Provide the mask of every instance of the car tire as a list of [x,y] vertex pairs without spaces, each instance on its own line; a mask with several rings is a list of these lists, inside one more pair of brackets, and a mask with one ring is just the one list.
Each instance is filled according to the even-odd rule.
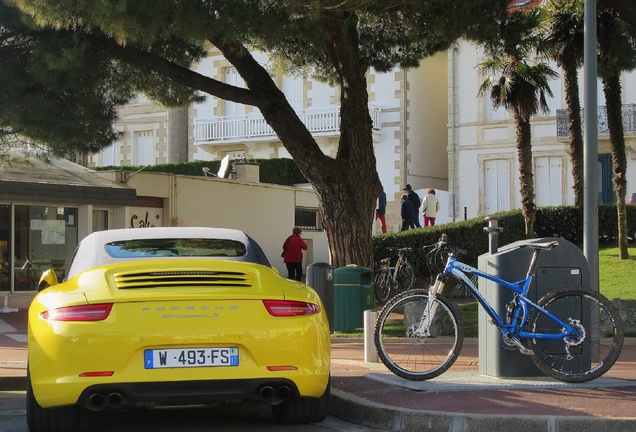
[[79,407],[75,406],[56,408],[42,408],[34,397],[33,391],[29,374],[27,372],[26,409],[26,417],[28,430],[31,432],[75,432],[79,430]]
[[323,421],[327,414],[328,403],[330,392],[330,385],[329,383],[323,395],[318,398],[302,397],[292,397],[276,405],[272,405],[272,413],[276,422],[280,424],[303,424]]

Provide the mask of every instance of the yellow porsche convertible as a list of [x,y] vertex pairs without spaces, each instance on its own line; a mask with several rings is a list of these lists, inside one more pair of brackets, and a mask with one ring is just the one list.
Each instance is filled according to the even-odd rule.
[[321,421],[326,415],[329,392],[330,362],[330,337],[327,316],[317,293],[304,284],[284,278],[271,266],[259,245],[242,231],[211,228],[179,227],[111,230],[93,233],[81,241],[70,262],[65,280],[59,283],[51,270],[44,276],[41,285],[47,286],[33,300],[28,313],[28,364],[27,421],[30,432],[72,431],[79,428],[80,410],[206,406],[258,399],[271,404],[274,420],[285,424]]

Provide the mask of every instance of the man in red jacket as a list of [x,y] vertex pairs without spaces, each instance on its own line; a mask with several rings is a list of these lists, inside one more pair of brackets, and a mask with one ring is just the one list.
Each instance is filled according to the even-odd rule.
[[303,256],[302,251],[307,250],[308,246],[301,237],[302,230],[298,227],[293,227],[293,234],[286,239],[282,247],[283,251],[282,256],[288,270],[288,278],[301,281],[302,277],[302,266]]

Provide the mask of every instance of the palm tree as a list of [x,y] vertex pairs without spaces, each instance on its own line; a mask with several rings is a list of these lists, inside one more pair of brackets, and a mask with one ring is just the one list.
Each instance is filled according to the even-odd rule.
[[620,76],[621,72],[636,69],[636,29],[631,25],[620,19],[613,7],[611,0],[601,0],[598,4],[597,26],[598,56],[598,69],[605,97],[614,176],[613,180],[617,201],[618,237],[619,259],[628,259],[627,217],[625,200],[627,187],[626,174],[627,163],[622,114],[622,102]]
[[583,209],[584,176],[582,118],[581,120],[581,104],[579,96],[578,70],[583,64],[584,35],[583,28],[583,2],[579,0],[551,0],[546,6],[547,18],[546,22],[548,34],[547,39],[549,44],[553,46],[552,57],[563,71],[565,96],[567,108],[569,134],[574,196],[574,204],[577,209]]
[[531,117],[540,111],[549,112],[546,95],[553,96],[549,84],[549,79],[558,75],[546,62],[532,62],[532,57],[536,54],[544,54],[547,46],[539,31],[544,15],[542,11],[535,9],[530,11],[520,10],[513,10],[507,18],[500,23],[497,38],[482,42],[486,53],[490,58],[479,64],[479,70],[485,77],[479,91],[480,96],[488,93],[494,108],[501,107],[511,112],[514,118],[516,127],[516,144],[520,175],[520,189],[522,200],[522,210],[525,221],[525,233],[527,238],[534,238],[534,223],[536,215],[531,137]]

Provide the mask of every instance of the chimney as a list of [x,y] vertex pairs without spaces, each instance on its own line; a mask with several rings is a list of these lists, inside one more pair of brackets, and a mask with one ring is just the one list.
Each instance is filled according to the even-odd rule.
[[243,160],[241,161],[237,161],[233,163],[234,170],[235,172],[236,180],[242,181],[260,183],[260,165],[255,162],[250,162]]

